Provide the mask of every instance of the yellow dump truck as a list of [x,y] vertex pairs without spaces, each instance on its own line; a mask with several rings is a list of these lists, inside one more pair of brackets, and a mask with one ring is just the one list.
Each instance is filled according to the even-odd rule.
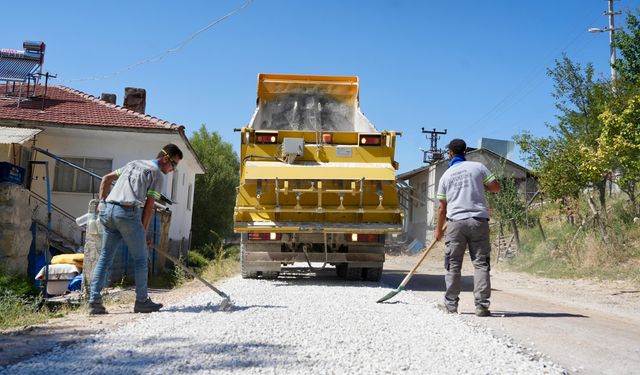
[[399,205],[394,171],[399,167],[394,158],[397,132],[391,131],[378,131],[359,110],[359,82],[357,77],[259,74],[257,107],[247,127],[239,129],[241,146],[240,180],[234,214],[234,229],[241,234],[241,272],[243,278],[276,278],[284,266],[304,261],[312,268],[312,262],[321,262],[323,267],[334,266],[338,275],[350,280],[379,281],[385,259],[384,248],[386,236],[402,231],[402,214]]

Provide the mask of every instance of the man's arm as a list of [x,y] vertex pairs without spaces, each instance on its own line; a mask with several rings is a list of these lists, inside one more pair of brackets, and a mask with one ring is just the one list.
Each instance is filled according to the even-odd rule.
[[439,200],[439,204],[437,214],[437,222],[435,234],[435,239],[438,241],[442,239],[444,233],[443,230],[446,220],[447,201],[445,200]]
[[115,170],[102,177],[99,189],[99,199],[102,201],[106,199],[111,189],[111,187],[114,181],[118,179],[118,175]]
[[145,229],[148,233],[148,228],[150,223],[152,211],[154,207],[155,201],[155,199],[151,197],[147,197],[143,210],[142,217],[142,222]]

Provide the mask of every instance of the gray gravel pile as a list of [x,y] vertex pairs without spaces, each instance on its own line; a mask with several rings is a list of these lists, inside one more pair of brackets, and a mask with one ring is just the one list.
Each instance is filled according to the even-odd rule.
[[163,311],[143,317],[115,330],[98,334],[71,347],[61,348],[0,371],[9,374],[55,374],[66,373],[115,374],[222,373],[289,374],[312,373],[316,374],[443,373],[490,373],[513,374],[564,373],[561,368],[545,360],[526,354],[523,348],[513,345],[508,338],[496,338],[484,329],[464,323],[459,316],[445,314],[437,309],[432,301],[420,300],[409,292],[401,293],[393,299],[395,303],[377,304],[376,300],[391,290],[374,283],[355,284],[333,279],[320,281],[298,278],[267,281],[232,278],[219,286],[232,296],[235,306],[231,312],[216,311],[220,298],[208,292],[193,296],[182,304],[166,307]]

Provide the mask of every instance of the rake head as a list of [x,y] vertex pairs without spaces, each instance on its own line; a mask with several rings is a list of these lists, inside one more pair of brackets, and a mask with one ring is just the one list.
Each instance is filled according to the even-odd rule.
[[228,298],[223,298],[223,299],[218,309],[220,311],[230,311],[232,310],[234,306],[233,303],[230,298],[226,297]]

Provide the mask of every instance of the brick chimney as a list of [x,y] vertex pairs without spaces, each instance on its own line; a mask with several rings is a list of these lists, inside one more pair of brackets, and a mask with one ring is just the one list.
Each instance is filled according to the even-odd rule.
[[146,105],[146,90],[141,88],[126,87],[123,106],[126,108],[139,113],[144,114]]
[[101,100],[111,104],[116,104],[116,95],[111,93],[102,93],[101,96]]

